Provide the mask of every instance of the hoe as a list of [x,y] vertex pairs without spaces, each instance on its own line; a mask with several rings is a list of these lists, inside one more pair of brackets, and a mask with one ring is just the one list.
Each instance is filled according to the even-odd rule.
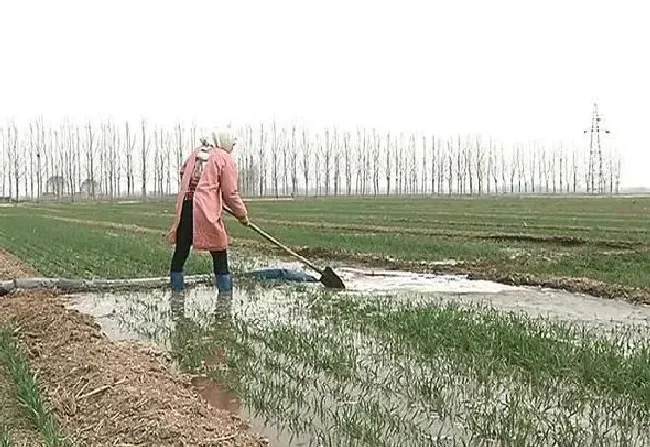
[[[282,249],[290,255],[297,259],[320,275],[320,281],[326,288],[335,289],[345,289],[345,286],[341,278],[335,273],[331,267],[327,266],[323,269],[321,269],[302,256],[292,250],[288,247],[282,244],[270,235],[251,222],[247,226],[273,244]],[[224,207],[224,211],[233,216],[235,215],[232,211]]]

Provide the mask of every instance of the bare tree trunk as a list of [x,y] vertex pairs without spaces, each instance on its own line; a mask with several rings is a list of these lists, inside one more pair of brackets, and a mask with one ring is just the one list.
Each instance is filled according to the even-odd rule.
[[[183,153],[183,128],[179,122],[175,127],[176,149],[176,166],[177,180],[177,184],[180,185],[181,181],[180,171],[184,160]],[[126,143],[127,147],[130,143],[128,136],[128,131],[127,132]],[[128,124],[126,128],[128,129]]]
[[409,192],[412,194],[417,194],[418,172],[417,165],[418,167],[417,161],[416,138],[415,134],[411,134],[410,141],[411,156],[409,157],[411,161],[411,165],[409,171]]
[[[496,152],[496,147],[493,146],[492,151],[491,150],[492,154],[493,163],[491,171],[491,176],[494,183],[494,194],[498,194],[498,173],[499,169],[498,164],[498,160]],[[488,181],[489,183],[489,178]]]
[[20,193],[19,184],[21,175],[20,170],[22,164],[23,158],[19,155],[23,152],[19,150],[18,143],[18,132],[17,127],[14,122],[12,122],[13,134],[13,141],[11,145],[11,149],[13,153],[12,157],[14,162],[13,169],[14,174],[13,175],[15,197],[17,201],[20,197]]
[[[516,174],[520,171],[518,166],[520,161],[520,147],[521,146],[517,145],[515,150],[514,159],[511,165],[511,193],[514,193],[514,181]],[[518,192],[521,192],[521,179],[519,176],[518,183]]]
[[292,127],[291,146],[291,196],[293,197],[297,196],[297,155],[296,128],[295,123]]
[[40,137],[41,135],[41,128],[42,124],[37,120],[35,124],[35,133],[33,123],[30,123],[30,145],[35,146],[36,156],[36,173],[37,191],[36,193],[37,197],[37,201],[41,202],[40,201],[42,196],[42,172],[41,159],[42,151],[41,146],[42,142]]
[[2,153],[0,153],[0,174],[2,181],[0,188],[0,193],[3,198],[6,197],[6,193],[7,169],[7,163],[8,153],[6,145],[6,138],[4,128],[0,128],[0,150],[2,150]]
[[[525,175],[526,157],[525,150],[521,149],[523,150],[519,150],[518,153],[519,160],[518,161],[518,167],[519,173],[518,171],[519,183],[519,193],[524,193],[528,192],[528,181]],[[523,190],[521,184],[523,180]]]
[[302,130],[302,143],[303,157],[302,164],[303,174],[305,182],[305,195],[308,196],[309,194],[310,158],[311,160],[311,147],[309,143],[307,133],[305,127]]
[[451,195],[453,194],[453,188],[454,180],[453,171],[454,161],[453,144],[453,140],[451,137],[448,142],[447,153],[448,160],[447,164],[448,172],[448,194]]
[[111,122],[111,130],[110,153],[109,173],[110,195],[112,200],[119,196],[119,183],[120,177],[119,173],[120,167],[120,156],[119,145],[120,147],[119,134],[117,128],[113,122]]
[[164,172],[163,169],[163,147],[164,149],[163,131],[161,127],[156,126],[154,130],[154,194],[161,196],[163,195]]
[[365,195],[369,193],[370,189],[370,184],[372,180],[372,174],[371,170],[372,160],[372,145],[370,133],[366,133],[364,128],[364,143],[363,147],[364,153],[363,160],[364,158],[363,181],[363,194]]
[[166,138],[164,151],[165,163],[164,172],[166,173],[165,192],[166,196],[171,194],[171,159],[173,136],[168,129],[166,132]]
[[323,150],[324,161],[325,189],[325,195],[328,196],[330,195],[330,186],[331,164],[331,137],[329,129],[325,129],[325,142]]
[[386,138],[386,161],[385,172],[387,184],[386,190],[386,194],[390,196],[391,180],[391,144],[390,131]]
[[569,156],[567,153],[564,158],[566,186],[566,193],[570,193],[571,191],[571,166],[569,162]]
[[575,194],[577,187],[577,183],[578,167],[576,161],[576,155],[574,150],[573,154],[572,159],[573,183],[573,193]]
[[102,135],[100,151],[100,178],[99,180],[100,190],[104,196],[109,189],[107,182],[108,180],[107,169],[108,162],[107,160],[108,156],[107,152],[109,128],[107,122],[102,122],[101,125]]
[[315,176],[316,188],[315,195],[320,197],[321,193],[322,170],[321,167],[321,158],[323,151],[323,145],[321,137],[318,133],[315,137],[316,141],[315,147],[316,147],[314,158],[314,172]]
[[[445,156],[443,147],[442,143],[438,137],[436,156],[437,162],[437,166],[436,170],[438,178],[438,195],[441,195],[443,192],[444,179],[445,165]],[[434,163],[432,158],[432,172],[433,174]],[[435,136],[432,136],[432,142],[435,141]]]
[[501,166],[502,188],[502,192],[503,194],[507,193],[508,190],[507,185],[507,180],[508,166],[506,160],[505,153],[505,149],[503,143],[501,145]]
[[259,162],[260,166],[259,173],[259,195],[260,197],[264,196],[265,191],[266,175],[265,155],[264,146],[265,142],[264,125],[260,123],[260,131],[259,154]]
[[249,125],[246,126],[247,155],[244,159],[246,160],[247,166],[246,170],[245,183],[245,187],[244,196],[252,196],[256,188],[255,184],[256,174],[256,169],[254,165],[253,158],[252,154],[248,151],[252,150],[254,144],[252,127]]
[[617,156],[616,165],[615,185],[616,183],[615,191],[617,195],[621,184],[621,164],[622,160],[621,159],[621,155]]
[[564,155],[562,146],[560,144],[559,153],[559,191],[561,194],[564,190],[563,185],[564,180],[563,173],[564,166],[563,168]]
[[535,187],[536,181],[535,183],[536,165],[538,168],[540,178],[539,182],[541,190],[541,176],[543,163],[539,164],[538,161],[538,154],[536,148],[530,151],[529,159],[530,169],[530,179],[531,189],[534,194],[535,192]]
[[546,194],[550,192],[550,162],[548,158],[548,153],[545,147],[543,147],[542,150],[542,163],[544,171],[545,190]]
[[463,150],[462,152],[460,134],[458,137],[457,168],[457,187],[459,195],[464,193],[464,188],[465,178],[464,180],[465,171],[464,169],[465,165],[462,159]]
[[400,133],[397,142],[396,140],[395,162],[396,195],[402,194],[403,168],[404,139],[403,133]]
[[339,140],[339,133],[335,126],[332,137],[332,150],[334,154],[334,196],[338,196],[340,192],[341,182],[340,172],[341,154]]
[[[141,168],[142,184],[142,197],[145,198],[147,197],[147,160],[151,143],[147,138],[146,125],[145,119],[142,119],[141,123],[142,135],[141,160],[142,164]],[[194,140],[195,132],[195,128],[193,128],[193,142]]]
[[[422,194],[427,195],[428,191],[429,173],[427,165],[427,152],[426,135],[422,135],[422,172],[420,188]],[[433,195],[433,188],[431,192]],[[433,184],[433,178],[432,181]]]
[[476,146],[475,150],[476,152],[475,156],[476,162],[476,174],[477,178],[478,194],[481,195],[483,191],[484,173],[484,158],[485,156],[481,145],[481,141],[480,137],[476,137]]
[[278,163],[278,142],[276,124],[274,120],[272,129],[273,137],[273,141],[272,152],[271,156],[273,165],[272,166],[272,171],[274,186],[274,195],[276,198],[279,197],[279,186]]
[[283,171],[282,192],[283,196],[287,197],[289,188],[288,184],[289,168],[289,164],[290,152],[289,154],[290,147],[289,140],[286,127],[283,127],[282,132],[282,136],[284,145],[283,156]]
[[[34,123],[30,122],[29,127],[29,140],[30,162],[30,195],[32,200],[34,200],[34,159],[35,153],[38,154],[38,151],[35,147],[33,124]],[[37,181],[37,195],[36,200],[39,201],[40,197],[38,194],[38,178]],[[38,167],[37,170],[38,173]]]
[[364,163],[363,162],[362,134],[360,129],[357,129],[357,160],[356,167],[355,190],[355,195],[359,195],[360,189],[362,186],[362,171]]
[[552,153],[551,171],[552,179],[552,190],[553,194],[557,194],[557,180],[556,173],[557,166],[556,161],[557,153],[557,149],[554,149]]
[[133,153],[135,146],[136,140],[135,134],[131,140],[131,135],[129,123],[127,121],[125,124],[125,144],[124,148],[126,153],[126,166],[127,188],[127,196],[130,197],[135,193],[134,166],[134,160]]
[[487,195],[491,195],[491,183],[493,172],[494,163],[493,154],[493,142],[491,136],[488,151],[487,156],[487,160],[486,183],[486,191]]
[[197,147],[197,141],[196,130],[197,126],[196,122],[193,122],[191,127],[190,130],[190,147],[193,148]]
[[95,149],[94,144],[94,134],[91,122],[88,120],[87,127],[87,140],[86,163],[87,163],[86,170],[86,179],[89,184],[90,191],[90,195],[93,200],[95,199],[95,182],[94,167],[95,169],[94,161],[94,153]]
[[[75,159],[76,160],[72,161],[73,167],[71,171],[71,188],[73,192],[72,195],[74,201],[74,194],[79,191],[81,184],[78,179],[81,177],[80,168],[81,164],[80,160],[81,156],[81,132],[79,126],[75,124],[74,137],[75,144],[74,147]],[[72,131],[70,127],[70,132]]]
[[[61,173],[59,163],[55,164],[53,179],[54,179],[54,194],[57,200],[61,199],[62,190],[61,185]],[[53,131],[54,139],[54,145],[53,147],[55,156],[58,156],[61,152],[61,143],[59,137],[59,132],[56,130]]]

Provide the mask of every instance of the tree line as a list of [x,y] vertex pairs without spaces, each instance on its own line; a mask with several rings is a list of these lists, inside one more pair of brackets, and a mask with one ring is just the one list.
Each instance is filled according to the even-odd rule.
[[[434,134],[381,131],[359,127],[355,129],[341,129],[334,126],[320,129],[271,122],[237,125],[238,145],[233,154],[239,165],[239,189],[245,197],[409,195],[472,195],[546,193],[550,194],[587,193],[618,193],[621,177],[621,160],[616,151],[605,146],[598,165],[589,162],[589,148],[561,143],[547,144],[537,141],[506,143],[482,134],[445,136]],[[180,166],[192,148],[197,146],[205,130],[196,125],[159,126],[146,121],[117,123],[112,120],[75,122],[65,120],[51,126],[40,117],[20,125],[10,120],[0,130],[0,196],[7,199],[47,200],[141,198],[174,194],[178,187]]]

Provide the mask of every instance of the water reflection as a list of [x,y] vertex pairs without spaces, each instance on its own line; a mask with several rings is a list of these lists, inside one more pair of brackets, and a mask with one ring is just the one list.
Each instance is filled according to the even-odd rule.
[[[214,351],[206,356],[204,360],[204,366],[208,371],[222,368],[226,366],[226,358],[227,352],[226,339],[233,337],[229,333],[232,329],[232,294],[218,294],[212,318],[211,325],[213,331]],[[229,411],[239,415],[243,407],[242,400],[227,386],[204,375],[195,375],[192,379],[192,383],[202,397],[215,407]],[[171,320],[176,324],[176,330],[172,333],[171,353],[173,358],[178,358],[178,353],[183,351],[188,341],[196,332],[197,328],[192,319],[185,316],[185,292],[171,292],[170,297]]]
[[[512,427],[530,431],[533,425],[544,429],[565,424],[583,441],[600,427],[587,420],[581,428],[566,416],[590,409],[595,420],[606,418],[611,409],[630,415],[621,402],[606,396],[581,396],[584,407],[573,408],[579,398],[566,399],[575,391],[559,381],[544,388],[529,387],[514,375],[491,376],[481,373],[481,365],[455,363],[452,351],[424,358],[392,333],[380,333],[355,309],[336,307],[352,294],[355,302],[371,306],[378,301],[377,294],[356,295],[352,290],[337,295],[309,285],[288,285],[271,288],[255,282],[240,282],[234,295],[222,296],[212,289],[195,288],[178,295],[163,291],[87,295],[77,298],[77,309],[96,316],[110,337],[131,336],[155,341],[166,348],[183,370],[197,373],[193,383],[210,404],[252,419],[254,430],[270,439],[276,447],[360,445],[374,446],[468,445],[505,433]],[[534,289],[516,288],[475,292],[482,287],[467,284],[465,279],[438,279],[430,288],[446,289],[444,293],[389,292],[388,306],[435,307],[455,299],[467,303],[489,300],[506,308],[527,305],[540,314],[557,307],[562,299]],[[640,320],[646,311],[605,300],[600,307],[591,306],[580,313],[574,311],[591,303],[590,298],[558,293],[576,304],[567,303],[575,316],[587,319],[595,312],[599,318],[630,316],[634,312]],[[402,286],[408,275],[386,275],[377,285]],[[391,317],[383,308],[375,323]],[[357,283],[360,289],[371,282],[366,277]],[[418,289],[426,281],[416,278]],[[360,273],[347,272],[351,277]],[[406,328],[417,333],[418,328]]]

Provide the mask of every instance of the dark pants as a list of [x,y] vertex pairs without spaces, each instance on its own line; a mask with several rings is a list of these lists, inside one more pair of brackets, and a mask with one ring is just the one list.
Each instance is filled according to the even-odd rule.
[[[184,200],[182,208],[181,216],[177,231],[177,237],[175,250],[172,257],[170,271],[179,273],[183,271],[184,265],[190,253],[190,249],[193,242],[193,215],[192,200]],[[227,254],[226,250],[221,251],[211,251],[213,262],[214,275],[224,275],[229,273],[228,267]]]

